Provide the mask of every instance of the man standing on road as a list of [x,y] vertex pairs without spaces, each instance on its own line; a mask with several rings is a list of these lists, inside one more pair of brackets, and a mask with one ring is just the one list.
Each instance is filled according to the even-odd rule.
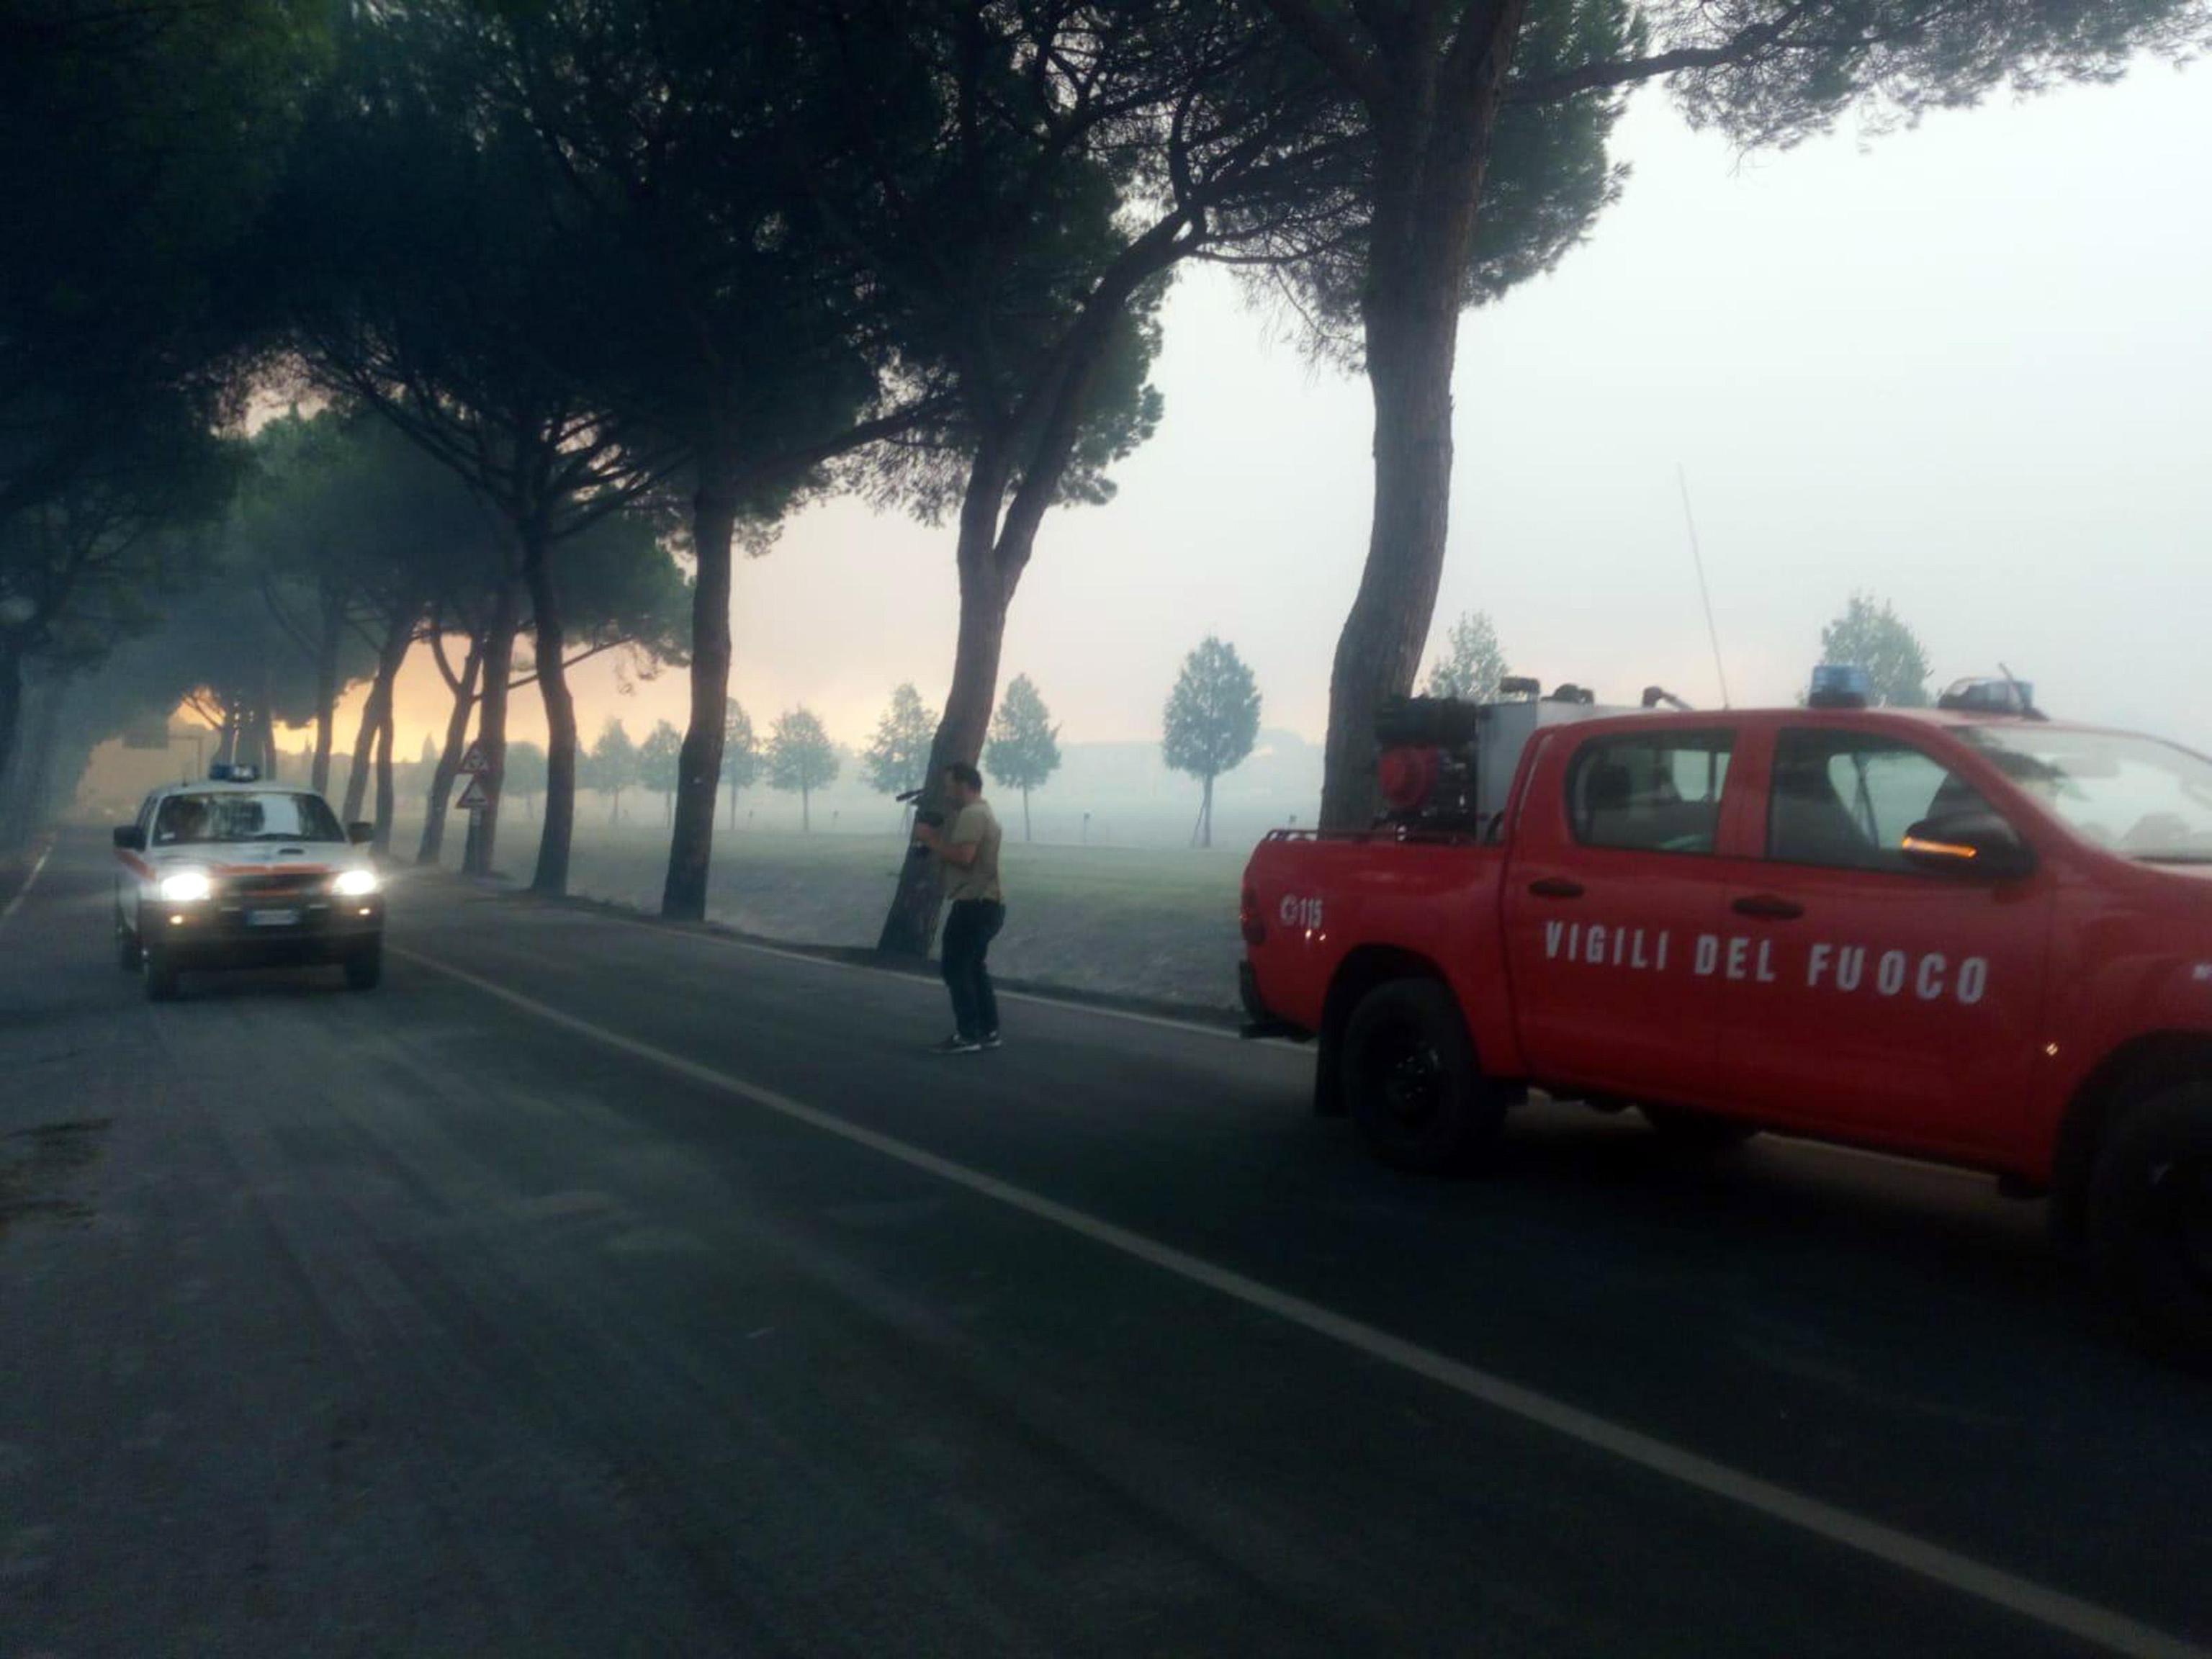
[[982,777],[973,764],[956,763],[945,769],[945,781],[954,815],[945,827],[918,824],[915,837],[932,850],[940,863],[949,908],[940,942],[942,971],[952,1003],[957,1030],[933,1050],[946,1054],[975,1053],[1000,1047],[997,1004],[985,962],[988,945],[1004,925],[1005,909],[999,876],[1001,830],[981,793]]

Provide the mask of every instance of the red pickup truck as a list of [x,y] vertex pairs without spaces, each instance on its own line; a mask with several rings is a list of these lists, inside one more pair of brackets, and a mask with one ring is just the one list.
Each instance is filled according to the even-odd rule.
[[2057,1235],[2087,1243],[2097,1270],[2153,1333],[2199,1354],[2212,1351],[2212,761],[2156,739],[2010,714],[1794,709],[1729,713],[1634,713],[1530,726],[1493,811],[1437,817],[1423,807],[1449,749],[1385,750],[1385,791],[1403,810],[1370,833],[1276,832],[1254,853],[1243,886],[1243,994],[1256,1031],[1318,1038],[1317,1109],[1350,1113],[1376,1155],[1403,1169],[1437,1171],[1478,1160],[1531,1088],[1612,1109],[1634,1104],[1662,1136],[1720,1147],[1767,1128],[1989,1170],[2019,1195],[2050,1194]]

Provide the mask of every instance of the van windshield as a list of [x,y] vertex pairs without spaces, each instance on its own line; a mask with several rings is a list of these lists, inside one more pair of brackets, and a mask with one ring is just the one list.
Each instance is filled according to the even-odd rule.
[[164,799],[156,811],[150,842],[155,846],[279,841],[343,842],[345,837],[331,808],[317,795],[298,792],[230,792],[175,794]]
[[2212,863],[2212,760],[2155,738],[2130,734],[2075,731],[2027,725],[1963,727],[1958,735],[1990,759],[2012,781],[2087,841],[2142,861],[2159,863]]

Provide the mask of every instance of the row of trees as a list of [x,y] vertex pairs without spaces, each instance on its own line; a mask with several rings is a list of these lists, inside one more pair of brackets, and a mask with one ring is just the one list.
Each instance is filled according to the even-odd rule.
[[[1929,705],[1931,665],[1923,642],[1889,603],[1864,592],[1853,592],[1841,613],[1821,629],[1819,661],[1861,666],[1868,671],[1875,706],[1911,708]],[[1448,632],[1422,689],[1427,696],[1480,702],[1492,699],[1510,669],[1495,625],[1484,611],[1462,613]]]
[[[509,696],[526,678],[545,706],[548,773],[533,886],[565,888],[579,755],[570,669],[593,539],[642,523],[691,576],[681,655],[690,684],[663,910],[702,913],[726,728],[732,556],[765,550],[785,513],[824,490],[853,490],[951,524],[961,605],[950,678],[922,776],[981,752],[994,714],[1006,619],[1052,508],[1109,498],[1112,465],[1157,428],[1161,404],[1147,382],[1166,283],[1189,260],[1228,264],[1302,319],[1315,350],[1363,368],[1375,392],[1374,501],[1365,569],[1333,664],[1322,822],[1366,821],[1376,703],[1410,687],[1434,607],[1448,522],[1458,316],[1559,260],[1620,188],[1606,147],[1628,87],[1664,78],[1689,118],[1751,145],[1787,144],[1857,109],[1873,128],[2004,88],[2117,75],[2142,51],[2179,55],[2212,38],[2206,0],[396,0],[342,9],[312,0],[46,0],[0,15],[0,175],[11,232],[0,252],[0,770],[14,774],[27,702],[78,677],[202,574],[247,469],[233,439],[249,393],[289,380],[348,421],[373,420],[457,479],[479,533],[454,526],[430,545],[476,550],[465,595],[307,629],[340,607],[289,613],[313,658],[316,719],[353,651],[433,650],[499,784]],[[917,870],[905,879],[881,935],[887,949],[926,948],[936,899]],[[249,684],[240,732],[266,725]]]

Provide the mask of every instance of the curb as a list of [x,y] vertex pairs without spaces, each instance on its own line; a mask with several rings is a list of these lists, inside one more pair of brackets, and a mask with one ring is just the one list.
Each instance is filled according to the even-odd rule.
[[[722,922],[670,920],[632,904],[571,895],[551,898],[533,894],[506,876],[464,877],[450,871],[415,869],[416,878],[432,875],[483,894],[544,908],[603,915],[629,924],[716,939],[848,967],[917,979],[935,979],[936,972],[930,962],[887,957],[873,949],[799,942],[749,933]],[[1003,991],[1074,1006],[1206,1026],[1236,1034],[1243,1022],[1241,1013],[1231,1006],[1197,1004],[1100,992],[1034,979],[1006,977],[993,973],[994,983]]]

